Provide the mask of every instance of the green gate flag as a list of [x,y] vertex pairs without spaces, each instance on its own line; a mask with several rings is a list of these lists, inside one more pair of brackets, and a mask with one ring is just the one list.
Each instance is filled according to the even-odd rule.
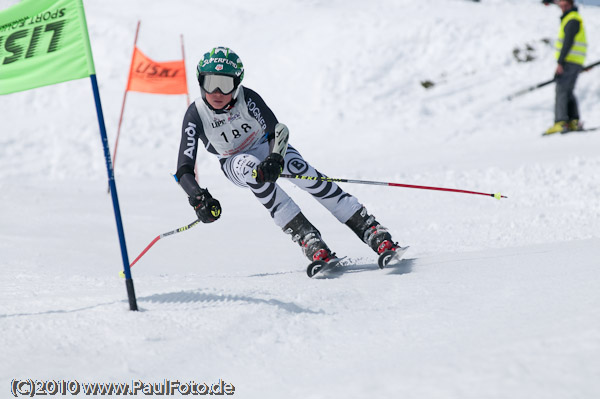
[[0,11],[0,95],[7,94],[62,82],[88,77],[95,74],[94,66],[82,0],[24,0],[10,8]]

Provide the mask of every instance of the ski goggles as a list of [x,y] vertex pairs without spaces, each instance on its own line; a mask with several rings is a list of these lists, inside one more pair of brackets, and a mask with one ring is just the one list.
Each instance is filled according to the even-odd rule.
[[223,75],[204,75],[202,79],[202,87],[206,93],[211,94],[218,90],[221,91],[222,94],[227,95],[231,93],[236,89],[236,85],[235,78],[231,76]]

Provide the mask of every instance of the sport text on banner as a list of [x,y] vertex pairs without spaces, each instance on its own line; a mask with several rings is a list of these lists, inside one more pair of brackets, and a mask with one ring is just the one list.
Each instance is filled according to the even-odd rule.
[[184,60],[179,61],[161,62],[154,61],[141,52],[137,47],[135,47],[127,89],[131,91],[160,94],[188,94]]
[[85,17],[81,0],[36,0],[34,1],[23,1],[10,8],[0,11],[0,94],[7,94],[62,82],[88,77],[95,73]]

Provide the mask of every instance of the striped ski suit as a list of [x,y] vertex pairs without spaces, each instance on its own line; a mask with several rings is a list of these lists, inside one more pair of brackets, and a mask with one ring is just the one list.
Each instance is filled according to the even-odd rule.
[[[240,187],[249,188],[270,214],[276,224],[282,228],[300,212],[300,208],[277,183],[257,183],[251,173],[261,161],[270,154],[268,134],[273,132],[278,121],[273,112],[256,92],[242,86],[234,106],[227,110],[212,111],[201,97],[189,106],[184,118],[177,167],[177,176],[181,185],[189,196],[199,189],[194,172],[198,148],[201,142],[206,150],[218,157],[225,176],[232,182]],[[309,193],[332,213],[343,224],[362,207],[355,197],[345,192],[336,183],[317,180],[290,179],[290,181],[303,190]],[[284,159],[284,173],[312,176],[324,176],[308,163],[296,149],[290,145]]]

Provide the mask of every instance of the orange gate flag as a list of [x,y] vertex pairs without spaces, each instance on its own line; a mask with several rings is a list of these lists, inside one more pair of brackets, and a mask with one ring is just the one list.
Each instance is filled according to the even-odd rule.
[[188,92],[184,60],[164,62],[158,62],[154,61],[141,52],[136,46],[134,50],[127,87],[127,91],[161,94],[187,94]]

